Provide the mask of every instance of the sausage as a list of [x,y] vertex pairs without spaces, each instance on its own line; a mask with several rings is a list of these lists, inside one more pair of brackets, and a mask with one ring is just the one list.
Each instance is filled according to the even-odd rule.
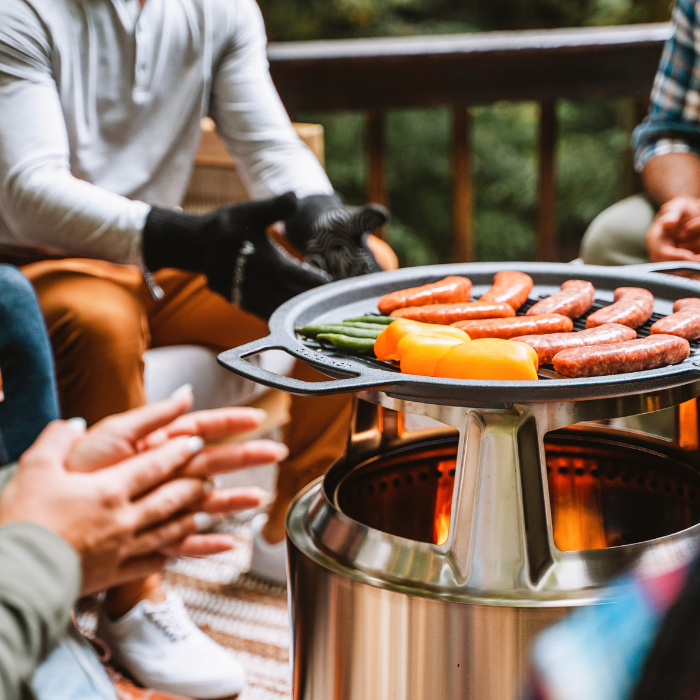
[[636,331],[620,324],[605,324],[595,328],[572,333],[554,333],[542,335],[532,335],[512,338],[512,340],[523,342],[534,348],[537,353],[540,364],[550,364],[556,354],[566,349],[596,345],[616,343],[636,338]]
[[515,311],[510,305],[503,303],[493,303],[477,301],[449,304],[436,304],[398,309],[391,313],[391,317],[406,318],[428,323],[448,325],[458,321],[480,319],[515,317]]
[[685,339],[670,335],[655,335],[649,337],[612,344],[568,349],[560,352],[553,358],[553,366],[556,372],[567,377],[590,377],[648,370],[678,363],[688,358],[690,351],[689,343]]
[[647,321],[653,312],[654,297],[647,289],[628,287],[621,287],[614,290],[614,303],[595,312],[586,319],[586,328],[591,328],[599,326],[605,323],[619,323],[635,329]]
[[527,274],[517,271],[500,271],[494,276],[493,285],[479,300],[484,302],[507,303],[516,310],[525,303],[534,285],[532,278]]
[[437,282],[386,294],[378,301],[378,308],[381,313],[387,315],[395,309],[430,304],[461,302],[469,301],[471,297],[472,283],[468,278],[457,276],[449,276]]
[[511,318],[465,321],[457,322],[450,325],[465,331],[472,340],[478,338],[493,338],[510,339],[518,336],[571,331],[573,327],[573,322],[570,318],[557,314],[544,314],[537,316],[522,316]]
[[561,285],[560,291],[536,303],[527,311],[526,315],[533,315],[549,313],[557,313],[574,319],[579,317],[591,308],[595,299],[595,288],[590,282],[579,280],[568,280]]
[[[695,340],[700,337],[700,303],[695,304],[688,304],[680,307],[680,310],[655,322],[650,329],[650,334],[668,334],[684,338],[690,341]],[[674,311],[678,303],[677,301],[674,307]]]
[[685,298],[677,300],[674,304],[673,309],[674,313],[687,308],[695,306],[700,306],[700,298],[696,298]]

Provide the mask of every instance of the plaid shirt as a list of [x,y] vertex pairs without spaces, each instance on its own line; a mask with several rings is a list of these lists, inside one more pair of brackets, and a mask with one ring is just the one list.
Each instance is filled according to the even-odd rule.
[[649,113],[633,135],[633,145],[635,152],[635,165],[639,172],[652,157],[672,153],[692,152],[700,155],[700,0],[678,0],[673,13],[674,32],[665,46],[653,86]]

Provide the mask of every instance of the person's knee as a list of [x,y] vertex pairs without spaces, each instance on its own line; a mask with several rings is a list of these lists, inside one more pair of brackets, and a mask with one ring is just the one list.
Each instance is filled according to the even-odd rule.
[[647,231],[653,220],[655,213],[654,209],[647,199],[639,194],[616,203],[597,216],[592,222],[584,235],[581,246],[581,256],[586,264],[611,265],[640,264],[647,260],[645,237]]
[[81,361],[103,359],[107,357],[128,355],[139,361],[145,348],[145,327],[139,302],[123,288],[104,280],[85,278],[79,278],[62,282],[54,286],[39,290],[39,297],[58,362],[64,356],[78,356]]

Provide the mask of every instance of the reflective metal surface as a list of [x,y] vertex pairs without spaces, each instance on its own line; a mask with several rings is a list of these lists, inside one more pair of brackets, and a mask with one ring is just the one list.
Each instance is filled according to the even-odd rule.
[[[543,435],[582,420],[610,418],[673,405],[696,396],[696,383],[646,395],[570,403],[519,404],[507,410],[404,401],[380,392],[366,393],[357,401],[347,452],[322,479],[297,497],[287,515],[295,700],[423,699],[438,700],[504,700],[516,697],[527,680],[527,647],[535,633],[574,606],[594,603],[604,582],[643,553],[677,565],[689,560],[700,538],[698,500],[700,477],[696,453],[684,452],[670,442],[590,425],[549,436],[546,457]],[[399,411],[432,417],[446,426],[406,434]],[[450,516],[439,522],[447,500]]]
[[[595,401],[599,412],[583,411],[580,404],[532,404],[507,411],[407,402],[377,394],[368,396],[385,407],[427,415],[457,430],[446,428],[406,434],[397,426],[387,425],[387,418],[398,414],[358,400],[347,454],[329,469],[320,491],[308,505],[304,527],[315,548],[331,554],[333,559],[374,580],[373,584],[448,600],[487,604],[534,605],[591,603],[599,586],[653,545],[683,562],[700,536],[700,526],[694,526],[654,539],[601,549],[562,551],[555,542],[542,435],[584,415],[588,418],[606,418],[621,402]],[[430,438],[459,434],[448,537],[438,545],[388,534],[354,520],[339,508],[337,490],[353,469],[368,458]],[[674,448],[664,441],[655,441],[654,447],[666,452]],[[694,455],[679,452],[685,464],[693,464]],[[633,439],[622,431],[622,441]]]
[[445,602],[407,595],[373,586],[370,581],[360,582],[313,560],[290,543],[289,563],[292,574],[290,597],[292,618],[293,697],[297,700],[512,700],[521,695],[527,680],[527,646],[532,637],[565,613],[565,608],[528,608],[479,606]]
[[[561,551],[579,551],[639,543],[673,534],[700,523],[700,474],[683,462],[683,455],[662,444],[655,450],[654,441],[644,440],[641,447],[630,442],[630,435],[597,427],[589,430],[567,430],[550,433],[545,440],[547,481],[555,546]],[[335,500],[339,510],[354,520],[375,530],[419,542],[443,545],[448,535],[456,472],[457,438],[448,436],[394,449],[358,465],[343,478],[336,489]]]

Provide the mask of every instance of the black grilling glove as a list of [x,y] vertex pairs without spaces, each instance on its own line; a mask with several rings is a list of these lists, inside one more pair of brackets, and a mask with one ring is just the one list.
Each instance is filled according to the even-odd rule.
[[390,217],[388,210],[382,206],[373,204],[357,207],[345,206],[339,196],[335,195],[314,195],[299,200],[296,213],[286,220],[286,231],[290,242],[303,252],[305,261],[329,273],[335,281],[382,270],[366,243],[370,233],[386,223]]
[[267,321],[276,308],[293,296],[332,280],[329,275],[309,265],[299,262],[268,238],[265,231],[269,225],[292,216],[296,209],[298,199],[291,193],[276,198],[239,204],[221,208],[205,216],[190,215],[153,207],[148,215],[143,234],[143,251],[145,266],[152,271],[167,267],[206,274],[210,288],[241,308]]

